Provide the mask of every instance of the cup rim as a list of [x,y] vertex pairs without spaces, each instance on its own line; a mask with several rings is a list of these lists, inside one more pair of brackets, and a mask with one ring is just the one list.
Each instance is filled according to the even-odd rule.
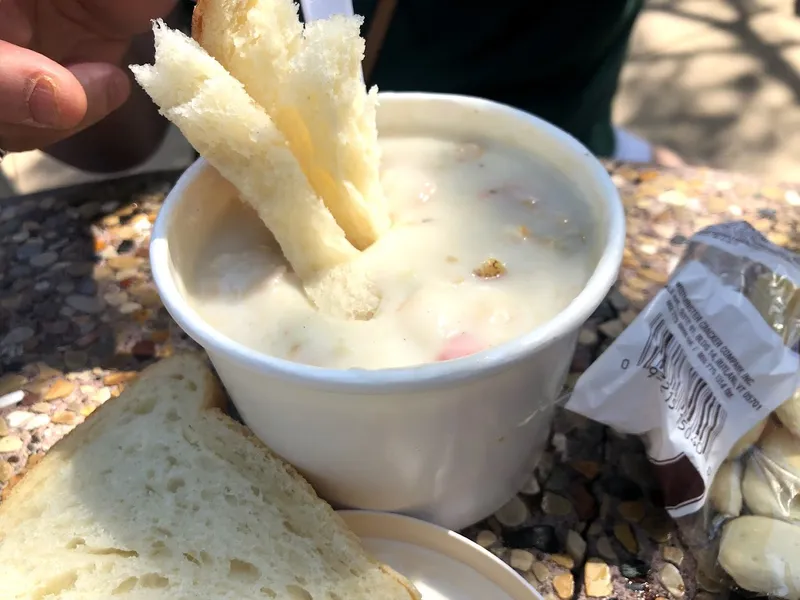
[[486,375],[503,369],[529,356],[552,341],[575,331],[595,311],[615,282],[622,259],[625,237],[625,215],[618,191],[602,164],[580,142],[564,131],[534,115],[498,102],[464,95],[415,92],[382,92],[379,96],[380,101],[399,99],[406,101],[448,101],[476,109],[490,109],[527,122],[537,128],[547,137],[583,162],[603,201],[606,219],[606,241],[596,266],[581,292],[554,317],[534,329],[499,345],[469,356],[448,361],[374,370],[354,368],[345,370],[307,365],[261,353],[229,338],[206,322],[189,304],[180,292],[172,275],[168,237],[168,230],[173,212],[183,199],[183,192],[208,164],[201,156],[181,176],[166,197],[153,227],[150,246],[151,272],[163,303],[177,324],[212,356],[219,355],[257,372],[267,373],[280,378],[323,387],[329,391],[369,394],[376,392],[387,393],[398,390],[428,389]]

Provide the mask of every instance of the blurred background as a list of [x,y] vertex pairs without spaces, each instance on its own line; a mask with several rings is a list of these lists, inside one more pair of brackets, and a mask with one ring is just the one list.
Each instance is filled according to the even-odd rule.
[[653,142],[671,147],[689,163],[707,165],[791,181],[800,181],[800,21],[795,0],[649,0],[637,24],[616,105],[616,121]]
[[[800,182],[800,17],[796,0],[649,0],[636,28],[615,106],[615,122],[654,142],[671,148],[691,164],[712,166],[784,181]],[[0,168],[0,197],[60,186],[98,178],[74,171],[34,151],[8,156]],[[158,154],[135,171],[181,168],[192,160],[193,153],[177,131],[172,130]]]

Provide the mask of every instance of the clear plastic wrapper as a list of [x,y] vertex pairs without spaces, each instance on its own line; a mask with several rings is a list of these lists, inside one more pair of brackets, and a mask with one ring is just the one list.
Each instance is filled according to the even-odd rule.
[[700,579],[752,593],[793,600],[800,600],[800,356],[800,256],[774,245],[746,223],[736,222],[709,227],[693,236],[667,285],[578,381],[565,407],[643,440],[663,493],[667,510],[677,522],[684,542],[696,555]]

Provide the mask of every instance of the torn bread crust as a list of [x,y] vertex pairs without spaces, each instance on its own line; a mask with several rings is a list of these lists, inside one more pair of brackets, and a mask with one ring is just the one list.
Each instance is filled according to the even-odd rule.
[[[138,82],[159,106],[162,114],[179,127],[189,141],[220,173],[234,185],[274,235],[293,270],[305,282],[318,281],[330,270],[351,261],[361,255],[348,241],[328,210],[309,185],[284,139],[269,117],[247,94],[242,85],[194,41],[158,22],[154,28],[156,47],[155,66],[131,66]],[[352,284],[337,289],[357,293],[352,309],[347,309],[348,299],[340,295],[317,307],[337,306],[336,314],[364,314],[364,296]],[[310,298],[316,303],[324,299],[319,293]]]
[[[281,86],[285,84],[290,64],[300,47],[303,33],[303,26],[298,17],[299,6],[291,0],[197,0],[192,17],[192,37],[229,72],[241,82],[250,95],[273,119]],[[244,81],[237,70],[258,74],[249,81]],[[237,65],[237,69],[233,70],[230,65]],[[251,50],[255,46],[259,51]]]
[[337,15],[323,21],[315,21],[305,26],[303,44],[293,60],[290,84],[283,87],[282,102],[296,112],[296,122],[306,128],[297,135],[300,140],[309,139],[308,156],[303,158],[312,183],[352,243],[362,251],[373,243],[390,227],[389,211],[380,180],[380,152],[376,122],[378,98],[375,86],[368,93],[361,79],[361,63],[364,53],[364,40],[359,36],[361,17],[349,18]]
[[[154,27],[156,58],[154,66],[131,66],[137,81],[159,106],[162,114],[177,126],[203,157],[237,188],[243,200],[252,206],[272,233],[293,270],[301,279],[311,301],[323,312],[342,318],[363,318],[377,310],[380,299],[371,286],[367,289],[359,289],[359,285],[367,283],[365,276],[356,276],[354,268],[340,269],[360,256],[360,252],[348,242],[343,231],[319,197],[309,185],[285,139],[265,111],[252,100],[241,83],[192,39],[157,22]],[[345,273],[353,273],[353,281],[343,282]]]
[[353,245],[361,251],[373,243],[392,225],[380,180],[380,155],[376,123],[377,87],[367,92],[361,78],[361,63],[364,53],[364,42],[359,33],[363,18],[336,16],[303,26],[297,16],[297,5],[291,0],[198,0],[193,19],[193,37],[235,77],[243,83],[247,91],[270,115],[286,138],[311,185],[324,202]]

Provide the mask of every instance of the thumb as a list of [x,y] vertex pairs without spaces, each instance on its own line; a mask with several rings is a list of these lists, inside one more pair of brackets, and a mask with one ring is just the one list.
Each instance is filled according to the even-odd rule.
[[38,126],[49,129],[64,130],[87,126],[98,121],[121,105],[130,93],[130,79],[120,68],[107,63],[79,63],[67,68],[36,52],[7,43],[0,39],[0,123],[6,124]]
[[83,63],[67,66],[68,69],[82,86],[86,97],[86,111],[80,123],[73,132],[86,128],[100,121],[123,104],[127,99],[131,90],[131,83],[126,73],[116,66],[106,63]]
[[[82,63],[69,66],[60,81],[70,85],[69,95],[61,96],[57,104],[49,103],[48,108],[56,107],[56,112],[51,114],[61,120],[61,128],[50,128],[20,124],[2,124],[3,118],[8,111],[3,110],[3,96],[2,78],[0,78],[0,148],[10,151],[21,151],[45,147],[67,138],[100,121],[123,104],[130,93],[131,85],[127,75],[119,68],[107,63]],[[69,108],[69,124],[65,123],[67,112]],[[2,75],[2,61],[0,61],[0,75]]]

